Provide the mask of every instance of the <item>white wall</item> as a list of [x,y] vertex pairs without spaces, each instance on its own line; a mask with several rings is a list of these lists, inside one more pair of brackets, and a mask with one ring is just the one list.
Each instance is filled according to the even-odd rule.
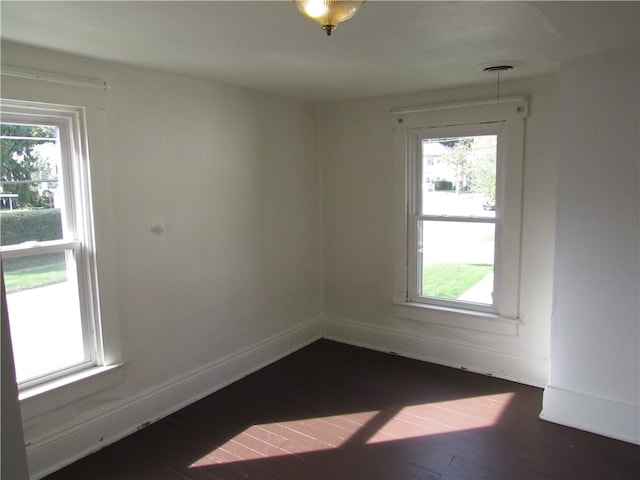
[[408,96],[329,104],[321,107],[320,122],[320,158],[322,171],[324,331],[326,337],[452,366],[465,368],[539,386],[546,385],[548,374],[549,339],[554,241],[554,224],[556,141],[556,84],[552,78],[526,82],[502,83],[501,95],[525,95],[529,97],[530,110],[525,127],[525,155],[523,199],[520,316],[522,323],[518,336],[485,333],[395,317],[390,305],[392,290],[394,176],[393,169],[393,134],[388,113],[393,108],[495,98],[496,84]]
[[[319,201],[317,155],[317,119],[315,107],[208,82],[83,59],[10,44],[2,44],[2,65],[103,80],[111,86],[107,92],[3,76],[2,96],[35,100],[94,103],[88,112],[99,277],[108,359],[126,365],[100,378],[21,402],[31,474],[39,476],[199,397],[319,337],[320,333]],[[157,223],[165,227],[161,236],[150,232]]]
[[557,226],[551,354],[551,377],[545,393],[543,418],[640,444],[640,338],[639,143],[639,52],[637,48],[575,60],[562,65],[559,78],[560,132],[560,150],[558,176]]

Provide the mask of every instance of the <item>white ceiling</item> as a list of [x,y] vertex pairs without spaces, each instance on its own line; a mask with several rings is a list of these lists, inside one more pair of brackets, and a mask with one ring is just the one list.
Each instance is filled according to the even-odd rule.
[[610,50],[639,42],[639,2],[481,2],[381,1],[369,0],[352,19],[340,25],[331,37],[327,37],[319,26],[301,15],[292,1],[100,2],[30,2],[1,0],[1,39],[84,56],[178,73],[310,101],[327,101],[412,93],[496,81],[495,74],[482,73],[476,66],[490,62],[512,60],[524,62],[523,66],[501,76],[505,80],[545,76],[557,71],[560,61]]

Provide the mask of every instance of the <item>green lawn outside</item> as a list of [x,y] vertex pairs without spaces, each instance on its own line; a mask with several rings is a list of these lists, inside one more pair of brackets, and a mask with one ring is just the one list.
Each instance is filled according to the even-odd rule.
[[64,252],[32,255],[11,259],[3,260],[5,283],[7,293],[13,293],[34,288],[43,287],[52,284],[63,282],[66,280],[66,264]]
[[452,299],[456,299],[492,272],[494,266],[481,264],[436,264],[427,266],[423,270],[422,295],[426,296]]
[[8,294],[30,289],[47,286],[53,284],[66,281],[66,264],[54,264],[37,269],[25,271],[20,271],[12,273],[5,272],[5,286]]

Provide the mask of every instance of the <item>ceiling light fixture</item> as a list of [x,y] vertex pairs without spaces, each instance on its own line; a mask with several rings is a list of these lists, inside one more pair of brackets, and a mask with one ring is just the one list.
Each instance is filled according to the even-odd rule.
[[483,72],[490,73],[497,73],[497,102],[500,98],[500,76],[502,72],[510,71],[514,69],[523,65],[523,62],[517,61],[501,61],[499,62],[495,62],[479,65],[476,67]]
[[354,16],[357,11],[366,0],[294,0],[299,11],[309,18],[319,23],[328,36],[330,36],[339,23],[347,20]]

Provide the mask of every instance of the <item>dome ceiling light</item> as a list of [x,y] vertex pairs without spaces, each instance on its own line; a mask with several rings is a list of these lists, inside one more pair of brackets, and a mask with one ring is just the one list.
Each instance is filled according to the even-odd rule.
[[339,23],[347,20],[354,16],[357,11],[366,0],[294,0],[297,6],[299,11],[309,18],[319,23],[328,36],[330,36]]

